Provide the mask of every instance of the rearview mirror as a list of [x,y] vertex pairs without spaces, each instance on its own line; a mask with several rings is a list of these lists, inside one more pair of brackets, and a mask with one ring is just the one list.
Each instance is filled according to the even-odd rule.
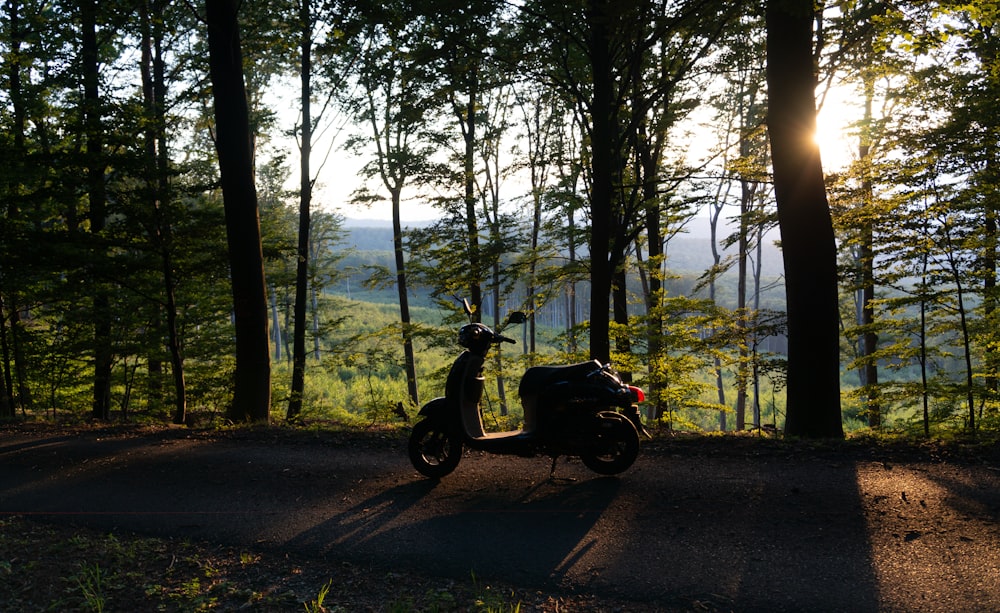
[[518,311],[514,311],[509,314],[508,319],[508,324],[520,324],[524,323],[527,319],[525,313]]

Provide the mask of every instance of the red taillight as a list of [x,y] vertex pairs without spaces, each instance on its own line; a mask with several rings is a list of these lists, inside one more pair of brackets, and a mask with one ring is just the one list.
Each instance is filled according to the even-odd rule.
[[633,394],[636,402],[643,402],[645,399],[645,395],[642,389],[635,386],[629,385],[628,388]]

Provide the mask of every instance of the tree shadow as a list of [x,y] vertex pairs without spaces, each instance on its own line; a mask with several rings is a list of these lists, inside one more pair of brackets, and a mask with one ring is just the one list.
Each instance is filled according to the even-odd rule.
[[[808,611],[879,611],[880,595],[860,492],[852,462],[831,463],[813,458],[743,458],[735,455],[706,461],[695,458],[676,458],[661,464],[657,490],[629,488],[622,492],[622,503],[632,508],[632,527],[619,541],[608,543],[602,552],[606,567],[591,583],[592,589],[617,593],[660,603],[669,610]],[[640,564],[644,570],[628,572]]]
[[988,465],[960,462],[870,463],[862,471],[870,483],[869,494],[871,502],[870,527],[874,544],[873,553],[883,583],[893,587],[884,600],[888,607],[902,610],[914,601],[932,600],[940,610],[969,610],[970,603],[975,603],[974,610],[1000,610],[1000,550],[996,546],[1000,532],[1000,472]]
[[[615,498],[621,485],[617,478],[595,478],[584,481],[563,483],[548,481],[537,484],[520,493],[509,490],[487,490],[457,493],[452,486],[440,486],[433,481],[424,480],[400,485],[367,499],[285,542],[287,548],[368,560],[391,560],[394,568],[415,570],[455,578],[468,578],[471,572],[480,577],[530,578],[530,583],[558,582],[574,563],[594,546],[597,538],[590,535],[592,528]],[[427,506],[418,512],[408,513],[417,504]]]

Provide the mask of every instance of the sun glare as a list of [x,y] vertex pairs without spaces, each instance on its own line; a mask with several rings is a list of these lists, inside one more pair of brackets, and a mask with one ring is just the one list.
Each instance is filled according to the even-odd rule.
[[813,138],[815,143],[820,149],[824,169],[828,171],[839,171],[850,165],[856,155],[855,150],[856,146],[849,132],[849,124],[851,120],[844,113],[839,113],[834,110],[830,112],[826,109],[817,116],[817,128]]
[[817,117],[817,127],[813,139],[820,149],[824,170],[828,172],[846,169],[856,157],[857,145],[856,140],[851,134],[851,124],[858,119],[857,114],[858,110],[848,103],[845,91],[835,87],[829,92]]

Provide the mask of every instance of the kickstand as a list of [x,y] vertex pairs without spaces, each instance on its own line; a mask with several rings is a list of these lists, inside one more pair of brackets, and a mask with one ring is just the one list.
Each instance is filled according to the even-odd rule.
[[565,477],[559,478],[555,477],[555,472],[557,461],[559,456],[555,454],[552,458],[552,463],[550,469],[549,482],[557,481],[561,481],[572,482],[577,480],[571,477]]

